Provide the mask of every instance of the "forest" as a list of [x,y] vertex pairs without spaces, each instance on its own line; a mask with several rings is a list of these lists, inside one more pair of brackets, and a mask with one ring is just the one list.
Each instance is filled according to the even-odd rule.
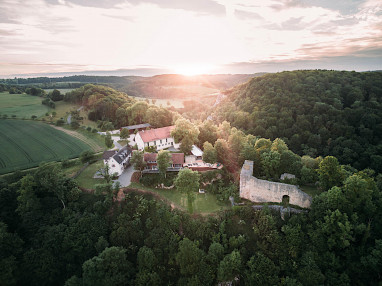
[[[64,100],[84,105],[89,111],[89,118],[100,122],[106,130],[126,125],[148,122],[155,127],[175,125],[172,135],[181,145],[181,150],[188,154],[193,143],[204,150],[203,161],[224,163],[221,177],[206,189],[226,201],[228,196],[238,197],[238,173],[244,160],[255,161],[254,176],[278,182],[281,173],[295,173],[296,179],[287,183],[318,187],[319,192],[313,197],[311,208],[305,213],[282,216],[266,206],[257,212],[247,203],[207,216],[191,214],[172,207],[164,201],[138,190],[130,190],[123,201],[117,201],[117,189],[106,181],[96,186],[93,192],[81,191],[74,180],[63,175],[61,163],[46,163],[24,175],[18,172],[0,179],[0,285],[215,285],[226,282],[235,285],[376,285],[382,284],[382,176],[378,167],[380,142],[379,138],[381,90],[380,73],[356,73],[325,71],[297,71],[262,76],[227,91],[227,97],[214,111],[212,120],[188,120],[175,111],[138,101],[109,87],[88,84],[65,95]],[[331,149],[333,142],[356,140],[364,152],[369,152],[368,163],[361,160],[346,161],[343,157],[345,146]],[[308,141],[318,127],[326,129],[330,137],[313,146],[318,139]],[[141,184],[156,184],[153,179],[142,177]],[[351,88],[347,92],[341,90],[346,78]],[[359,87],[358,97],[349,95],[355,86]],[[164,179],[158,174],[155,180],[163,181],[175,179],[172,175]],[[373,136],[366,137],[360,133],[366,127]],[[357,109],[358,121],[351,121],[351,115]]]
[[[215,285],[219,282],[232,282],[237,285],[377,285],[382,282],[382,198],[381,193],[382,179],[375,181],[369,171],[350,173],[346,176],[334,179],[328,190],[315,197],[309,213],[287,216],[283,221],[278,213],[265,208],[256,212],[249,206],[236,206],[229,210],[206,217],[189,215],[145,194],[130,191],[123,202],[115,202],[116,190],[108,183],[97,186],[94,194],[81,192],[74,181],[61,173],[59,164],[49,162],[23,177],[17,173],[0,182],[0,285],[205,285]],[[332,172],[326,167],[322,166],[323,179],[327,174],[330,180]]]
[[349,164],[358,169],[371,168],[378,172],[382,172],[382,72],[357,72],[318,70],[297,71],[269,74],[255,78],[226,92],[227,97],[223,103],[218,106],[214,112],[216,119],[220,121],[227,120],[234,126],[256,136],[273,139],[282,138],[293,151],[301,155],[306,154],[312,156],[324,156],[331,155],[337,157],[342,164]]

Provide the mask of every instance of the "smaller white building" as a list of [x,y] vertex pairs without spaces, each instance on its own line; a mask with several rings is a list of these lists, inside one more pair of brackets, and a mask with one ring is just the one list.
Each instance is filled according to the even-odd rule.
[[109,166],[109,173],[112,174],[116,173],[119,177],[121,175],[124,170],[128,167],[130,159],[132,155],[132,149],[127,146],[125,146],[118,151],[113,150],[104,152],[103,155],[104,164]]
[[146,147],[155,146],[156,150],[161,150],[172,146],[175,148],[179,148],[179,144],[176,144],[173,137],[171,136],[171,132],[176,126],[168,126],[166,127],[148,130],[139,131],[135,137],[135,141],[138,147],[138,150],[142,151]]

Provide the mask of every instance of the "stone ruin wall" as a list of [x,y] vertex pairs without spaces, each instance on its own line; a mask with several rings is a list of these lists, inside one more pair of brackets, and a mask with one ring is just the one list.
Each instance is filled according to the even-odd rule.
[[240,178],[240,197],[247,199],[253,202],[282,202],[283,195],[289,195],[289,204],[297,205],[304,208],[309,208],[311,204],[312,197],[302,191],[296,186],[282,183],[272,182],[264,180],[258,179],[253,176],[253,161],[246,160],[241,171]]

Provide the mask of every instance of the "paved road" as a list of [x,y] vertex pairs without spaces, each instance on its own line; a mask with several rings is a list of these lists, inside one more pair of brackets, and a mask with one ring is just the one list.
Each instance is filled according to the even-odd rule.
[[122,148],[123,146],[117,142],[120,140],[121,140],[119,136],[113,136],[111,137],[114,143],[114,147],[115,146],[112,150],[118,150]]
[[128,168],[124,170],[124,172],[120,175],[118,179],[113,182],[117,181],[119,182],[121,187],[125,187],[129,186],[131,182],[131,178],[133,174],[135,171],[133,166],[129,166]]

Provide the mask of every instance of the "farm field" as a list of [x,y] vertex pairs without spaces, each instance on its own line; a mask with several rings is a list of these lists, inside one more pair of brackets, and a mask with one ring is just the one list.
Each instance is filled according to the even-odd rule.
[[37,166],[42,162],[55,161],[71,158],[78,157],[83,151],[92,149],[92,147],[79,139],[58,130],[46,124],[34,121],[16,120],[0,120],[0,146],[0,175],[17,170],[30,168]]
[[13,114],[18,118],[23,118],[30,119],[32,115],[39,117],[43,116],[47,112],[49,111],[49,108],[41,103],[42,99],[41,97],[24,94],[10,94],[7,92],[0,92],[0,116],[6,115],[10,118]]

